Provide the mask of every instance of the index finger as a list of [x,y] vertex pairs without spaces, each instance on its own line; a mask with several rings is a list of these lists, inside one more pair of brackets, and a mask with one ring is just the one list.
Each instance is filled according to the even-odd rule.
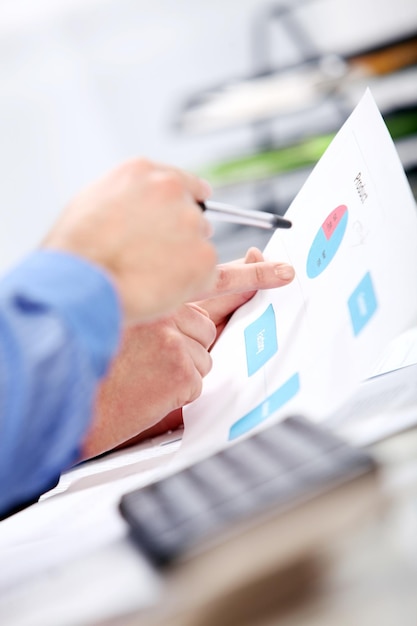
[[295,273],[293,267],[286,263],[280,263],[267,261],[244,264],[225,264],[217,266],[217,278],[214,287],[209,291],[198,298],[200,300],[231,294],[236,294],[280,287],[289,283],[293,280]]

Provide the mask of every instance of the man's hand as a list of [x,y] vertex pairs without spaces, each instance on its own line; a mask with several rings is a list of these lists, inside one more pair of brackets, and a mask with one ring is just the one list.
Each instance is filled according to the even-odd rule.
[[285,263],[265,262],[263,255],[259,249],[252,247],[248,251],[244,259],[217,266],[217,279],[215,287],[197,304],[206,311],[217,327],[216,339],[219,336],[234,311],[253,297],[258,290],[282,287],[291,282],[295,276],[293,267]]
[[216,252],[208,239],[211,229],[196,202],[207,198],[210,193],[209,186],[198,178],[180,170],[141,159],[136,159],[122,165],[78,195],[61,217],[44,242],[43,246],[79,255],[100,266],[111,275],[118,291],[127,322],[142,322],[173,311],[184,302],[192,299],[204,289],[211,287],[215,279]]
[[211,369],[211,358],[208,350],[216,336],[215,326],[205,311],[193,304],[184,304],[173,315],[165,319],[130,327],[125,330],[120,351],[115,359],[108,375],[99,388],[93,425],[84,444],[83,457],[91,457],[118,445],[157,422],[171,411],[192,401],[201,394],[202,379]]
[[169,318],[148,324],[138,325],[126,330],[121,350],[115,360],[108,376],[99,389],[93,426],[85,442],[83,454],[84,458],[93,456],[126,442],[130,444],[176,427],[182,423],[182,407],[198,397],[201,392],[202,378],[209,372],[211,365],[210,349],[231,315],[239,306],[251,299],[257,290],[281,287],[291,282],[294,276],[294,269],[289,265],[263,261],[262,253],[255,248],[251,248],[243,261],[237,261],[219,266],[217,283],[211,292],[205,292],[205,299],[193,304],[185,305]]

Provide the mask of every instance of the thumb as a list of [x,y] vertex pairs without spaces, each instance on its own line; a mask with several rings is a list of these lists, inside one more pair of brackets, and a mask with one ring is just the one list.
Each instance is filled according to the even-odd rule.
[[258,248],[254,247],[250,247],[247,252],[244,259],[244,263],[253,263],[260,262],[264,261],[264,257],[262,253]]

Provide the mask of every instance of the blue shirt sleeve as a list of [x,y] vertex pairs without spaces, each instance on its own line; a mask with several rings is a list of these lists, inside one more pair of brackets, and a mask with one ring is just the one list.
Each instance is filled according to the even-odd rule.
[[109,278],[99,268],[73,255],[49,250],[42,250],[33,254],[0,281],[0,517],[20,505],[35,499],[56,483],[61,472],[78,460],[82,440],[89,425],[97,383],[106,371],[120,341],[121,313],[118,298]]

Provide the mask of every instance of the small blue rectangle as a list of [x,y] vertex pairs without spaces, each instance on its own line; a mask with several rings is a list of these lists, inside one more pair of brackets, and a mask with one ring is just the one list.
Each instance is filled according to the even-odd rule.
[[374,314],[377,309],[377,302],[371,278],[369,271],[363,278],[348,300],[348,305],[350,313],[354,334],[357,336]]
[[277,342],[275,314],[271,303],[264,313],[256,320],[247,327],[244,332],[245,339],[246,353],[248,376],[250,376],[260,369],[277,351],[278,347]]
[[300,383],[299,374],[296,373],[271,395],[251,411],[232,425],[229,431],[229,440],[235,439],[249,431],[264,421],[279,409],[296,395],[300,388]]

